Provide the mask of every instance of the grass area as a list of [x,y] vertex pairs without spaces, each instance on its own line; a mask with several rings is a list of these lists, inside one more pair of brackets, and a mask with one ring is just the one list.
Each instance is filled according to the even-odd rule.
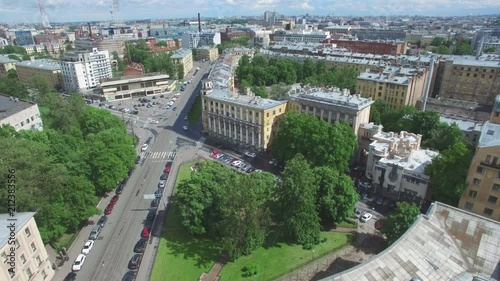
[[174,193],[175,193],[177,186],[182,180],[189,179],[191,174],[191,167],[200,161],[193,161],[181,165],[178,172],[176,182],[174,188]]
[[352,220],[348,220],[350,221],[345,221],[338,224],[337,227],[350,228],[357,228],[357,222]]
[[197,124],[201,117],[202,110],[201,103],[201,96],[197,96],[194,103],[191,108],[188,114],[188,119],[189,125],[193,125]]
[[66,233],[62,235],[57,242],[55,242],[53,246],[54,246],[57,251],[61,250],[64,246],[67,250],[68,249],[76,238],[77,237],[77,233]]
[[[251,255],[242,257],[235,261],[225,265],[220,274],[221,281],[254,280],[272,280],[288,273],[299,267],[327,254],[340,249],[349,243],[352,236],[352,234],[333,232],[322,232],[321,237],[327,240],[314,247],[314,251],[304,249],[298,245],[290,245],[281,243],[266,249],[262,247],[254,251]],[[258,265],[260,269],[258,274],[251,277],[242,277],[243,272],[242,269],[249,264],[254,264]]]

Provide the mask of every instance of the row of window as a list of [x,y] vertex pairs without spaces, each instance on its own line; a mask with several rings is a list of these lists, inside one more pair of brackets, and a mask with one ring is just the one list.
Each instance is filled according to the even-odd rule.
[[[494,210],[490,208],[484,208],[483,213],[483,215],[487,217],[491,217],[493,214],[493,212]],[[470,202],[466,202],[464,207],[468,210],[472,210],[474,205],[474,204]]]
[[35,120],[35,117],[38,118],[39,118],[39,114],[36,114],[36,116],[32,116],[31,117],[26,119],[25,121],[21,121],[20,124],[21,127],[24,127],[25,125],[26,123],[26,125],[31,123],[31,122]]

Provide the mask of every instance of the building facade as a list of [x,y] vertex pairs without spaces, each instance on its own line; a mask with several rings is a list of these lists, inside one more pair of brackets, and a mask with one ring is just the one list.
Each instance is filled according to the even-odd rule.
[[353,52],[372,54],[385,55],[402,55],[406,54],[407,45],[407,41],[398,42],[394,41],[382,42],[373,41],[351,40],[346,40],[334,39],[332,40],[328,40],[329,43],[335,44],[339,47],[346,48]]
[[11,97],[1,94],[0,95],[0,125],[10,125],[16,129],[16,131],[25,130],[43,130],[43,125],[38,106],[37,104],[19,100],[18,98]]
[[276,132],[279,123],[286,110],[287,101],[278,101],[257,97],[248,90],[245,96],[226,89],[214,89],[212,81],[207,79],[202,81],[201,99],[202,101],[202,110],[203,132],[211,137],[250,149],[259,151],[266,150]]
[[199,48],[195,51],[197,51],[196,56],[197,54],[196,60],[200,60],[215,61],[219,56],[218,48],[211,47],[207,46],[204,46]]
[[19,46],[30,45],[34,44],[33,31],[29,30],[18,30],[14,32],[16,38],[15,40],[17,45]]
[[186,74],[191,71],[193,67],[193,61],[192,50],[183,48],[174,52],[174,53],[171,57],[173,63],[175,68],[177,68],[181,66],[183,67],[184,75],[188,75]]
[[32,76],[36,75],[40,75],[46,78],[52,86],[56,89],[60,89],[62,86],[61,69],[61,65],[59,61],[52,60],[48,59],[39,59],[41,60],[24,61],[16,63],[16,69],[20,81],[27,83]]
[[385,100],[391,108],[396,109],[409,105],[416,105],[417,101],[423,97],[425,92],[425,88],[428,72],[426,68],[408,68],[395,66],[391,66],[379,71],[368,71],[360,74],[357,79],[357,92],[364,97],[370,97],[374,100]]
[[171,80],[167,74],[151,73],[149,74],[134,76],[127,76],[102,80],[99,86],[94,91],[94,95],[106,101],[113,101],[125,99],[129,99],[135,97],[157,95],[168,93],[174,90],[178,80]]
[[459,202],[459,207],[472,212],[495,220],[500,222],[500,200],[498,200],[500,196],[500,96],[497,96],[491,116],[490,120],[483,125],[480,138],[470,165],[466,182],[467,186]]
[[95,47],[91,52],[83,51],[70,52],[64,54],[64,60],[61,64],[61,74],[65,91],[78,91],[82,89],[91,89],[99,85],[101,79],[111,78],[112,76],[111,62],[108,50],[102,51],[98,51]]
[[288,32],[283,30],[279,30],[272,34],[272,41],[277,42],[295,42],[316,43],[320,43],[330,38],[329,32],[311,32],[307,33],[305,32],[301,33],[293,32]]
[[11,59],[6,55],[0,55],[0,77],[5,76],[10,69],[16,69],[15,64],[19,61]]
[[[16,213],[16,217],[10,217],[8,213],[0,214],[0,236],[2,239],[0,242],[0,280],[25,281],[50,281],[53,277],[55,273],[52,268],[50,260],[42,240],[36,223],[34,217],[34,213],[27,213]],[[10,271],[11,267],[15,267],[15,269]],[[11,227],[14,222],[15,226]]]
[[391,132],[382,132],[371,136],[372,142],[369,147],[366,168],[366,177],[371,179],[376,193],[394,200],[413,202],[420,206],[431,196],[429,188],[430,184],[430,179],[425,173],[425,167],[432,163],[432,159],[438,155],[438,152],[428,150],[420,149],[421,139],[421,135],[404,132],[398,134]]
[[359,95],[351,95],[348,89],[341,90],[339,89],[326,90],[313,88],[311,89],[299,89],[294,93],[290,94],[290,99],[289,109],[298,112],[315,116],[319,119],[327,122],[330,124],[341,121],[347,121],[352,128],[354,133],[357,135],[360,124],[369,122],[370,108],[373,103],[372,99],[360,97]]

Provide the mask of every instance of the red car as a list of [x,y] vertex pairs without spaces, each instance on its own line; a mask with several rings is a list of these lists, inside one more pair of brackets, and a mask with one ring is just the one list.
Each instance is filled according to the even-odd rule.
[[144,227],[144,228],[141,233],[141,237],[144,238],[149,238],[150,234],[150,228],[148,227]]
[[167,166],[166,168],[165,166],[164,173],[170,173],[171,169],[171,166]]
[[114,205],[115,204],[111,203],[105,208],[104,212],[106,216],[107,215],[111,214],[111,213],[113,209]]
[[112,197],[111,202],[111,203],[115,203],[114,204],[118,201],[119,197],[119,195],[116,195]]

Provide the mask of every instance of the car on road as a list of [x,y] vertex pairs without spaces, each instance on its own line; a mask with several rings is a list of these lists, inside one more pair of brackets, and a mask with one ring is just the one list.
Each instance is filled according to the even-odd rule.
[[360,220],[361,222],[365,222],[369,221],[372,217],[372,214],[368,213],[366,213],[362,216],[361,216]]
[[354,211],[354,215],[356,218],[360,218],[362,213],[359,209],[355,209]]
[[89,236],[89,240],[96,240],[99,236],[100,232],[102,228],[100,225],[98,225],[94,227],[91,232]]
[[154,194],[155,196],[155,198],[161,198],[163,194],[163,189],[157,189]]
[[106,215],[112,214],[111,213],[113,209],[114,205],[113,203],[109,203],[107,207],[105,208],[104,213]]
[[99,225],[102,229],[106,223],[108,218],[106,217],[108,216],[103,215],[105,216],[103,216],[98,220],[97,225]]
[[86,257],[84,254],[79,254],[75,260],[72,266],[72,270],[75,271],[79,271],[83,265],[85,261]]
[[153,221],[156,215],[156,210],[150,210],[147,216],[147,220],[152,221]]
[[176,111],[177,107],[173,107],[172,110],[172,111]]
[[151,120],[150,123],[153,124],[159,124],[159,121],[155,120]]
[[124,186],[125,185],[121,184],[116,188],[115,193],[116,194],[121,194],[123,191]]
[[136,275],[134,271],[131,271],[124,275],[124,278],[123,276],[122,281],[136,281]]
[[256,157],[256,153],[252,152],[248,152],[248,151],[243,154],[248,157],[255,158]]
[[184,120],[187,121],[188,119],[187,115],[186,117],[185,115]]
[[168,174],[169,172],[170,174],[171,168],[171,166],[167,166],[166,168],[165,166],[164,173]]
[[183,126],[183,130],[186,131],[188,130],[188,127],[187,126]]
[[147,241],[147,238],[141,238],[135,245],[133,250],[135,254],[136,253],[143,253],[145,249]]
[[135,164],[139,164],[141,160],[141,156],[137,156],[136,161],[135,159]]
[[231,165],[235,167],[238,167],[242,162],[243,164],[243,162],[239,160],[236,160],[232,162]]
[[94,240],[88,240],[84,245],[82,250],[81,253],[85,255],[88,255],[94,244]]
[[76,276],[77,276],[75,272],[70,272],[65,278],[63,281],[74,281],[76,280]]
[[145,143],[145,145],[144,143],[141,149],[141,151],[146,151],[148,148],[148,144]]
[[164,181],[160,181],[158,184],[158,188],[162,189],[165,188],[166,182]]
[[154,208],[158,207],[160,202],[160,198],[155,198],[151,203],[151,207],[155,207]]
[[141,233],[141,237],[144,238],[149,238],[151,229],[149,228],[151,227],[144,227]]
[[119,195],[114,195],[111,200],[111,204],[112,203],[116,204],[119,199]]
[[168,173],[164,173],[160,176],[160,180],[167,180],[168,178]]
[[128,265],[128,268],[132,270],[138,269],[139,266],[142,258],[142,255],[140,254],[135,254],[131,259]]

